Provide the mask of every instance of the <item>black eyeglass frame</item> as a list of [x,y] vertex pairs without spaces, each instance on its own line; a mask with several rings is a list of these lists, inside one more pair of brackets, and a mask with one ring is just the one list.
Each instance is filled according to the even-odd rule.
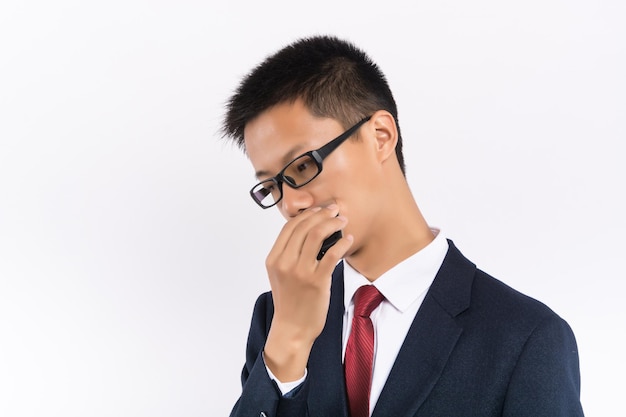
[[[319,176],[322,171],[323,167],[322,161],[343,143],[347,139],[351,136],[365,123],[370,120],[372,116],[368,116],[361,120],[343,133],[318,149],[306,152],[296,157],[284,166],[282,170],[274,177],[264,180],[254,185],[249,192],[252,198],[261,208],[266,209],[272,207],[282,200],[283,197],[282,184],[285,183],[291,188],[296,189],[303,187]],[[308,155],[317,164],[318,172],[312,178],[301,184],[296,184],[290,181],[289,177],[283,174],[291,164],[297,160]],[[260,185],[269,182],[273,182],[278,188],[280,192],[280,197],[270,205],[265,205],[254,196],[254,190]]]

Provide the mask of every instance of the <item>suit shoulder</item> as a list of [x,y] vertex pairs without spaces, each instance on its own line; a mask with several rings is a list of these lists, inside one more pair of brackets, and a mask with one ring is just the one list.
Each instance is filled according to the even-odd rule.
[[517,290],[477,268],[472,287],[472,307],[481,311],[488,312],[493,316],[499,316],[510,322],[514,321],[520,324],[531,325],[536,325],[540,322],[554,320],[564,322],[562,318],[555,313],[552,309],[542,302]]

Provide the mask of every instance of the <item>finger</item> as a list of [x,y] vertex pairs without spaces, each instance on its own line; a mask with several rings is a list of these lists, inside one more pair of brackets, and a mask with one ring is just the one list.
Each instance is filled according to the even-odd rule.
[[342,216],[336,216],[316,225],[314,228],[310,229],[303,243],[300,256],[303,262],[307,263],[313,267],[317,265],[317,257],[325,239],[329,238],[334,233],[340,230],[343,230],[348,222],[346,218]]
[[[296,262],[302,257],[305,244],[309,239],[317,240],[317,245],[318,251],[322,241],[336,230],[340,230],[338,228],[328,231],[329,225],[324,226],[326,222],[332,221],[338,215],[338,209],[336,205],[331,205],[317,212],[300,222],[294,227],[290,238],[284,246],[281,256],[286,259],[290,259]],[[316,254],[312,257],[307,257],[314,261]]]
[[292,219],[284,224],[268,256],[268,259],[283,253],[291,240],[295,229],[309,218],[322,209],[321,207],[315,207],[305,211],[293,219]]

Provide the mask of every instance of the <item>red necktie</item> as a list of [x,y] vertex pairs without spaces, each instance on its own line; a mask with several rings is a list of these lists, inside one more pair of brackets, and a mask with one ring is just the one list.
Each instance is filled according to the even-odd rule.
[[357,290],[354,296],[354,313],[351,332],[347,343],[344,364],[349,407],[351,417],[369,417],[369,402],[372,378],[374,343],[374,331],[372,322],[369,316],[385,297],[373,285],[364,285]]

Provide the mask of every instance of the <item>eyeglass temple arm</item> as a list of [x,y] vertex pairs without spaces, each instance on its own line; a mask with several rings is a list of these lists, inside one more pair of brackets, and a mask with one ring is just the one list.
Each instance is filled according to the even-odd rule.
[[345,132],[339,136],[316,151],[312,151],[312,155],[319,163],[338,147],[341,143],[349,137],[366,122],[372,117],[368,116],[360,121]]

